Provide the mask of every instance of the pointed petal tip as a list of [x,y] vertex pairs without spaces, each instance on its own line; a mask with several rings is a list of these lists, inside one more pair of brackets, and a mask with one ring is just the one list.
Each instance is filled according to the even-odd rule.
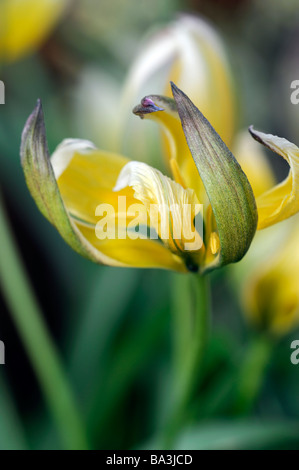
[[254,129],[253,125],[250,125],[248,129],[248,130],[250,134],[253,138],[253,139],[262,144],[265,144],[261,137],[260,132]]
[[41,99],[38,99],[36,104],[32,112],[29,116],[26,122],[22,133],[21,140],[20,155],[21,161],[22,166],[26,157],[26,149],[29,145],[29,141],[33,140],[39,137],[45,138],[45,129],[44,118]]
[[151,96],[145,96],[141,101],[141,103],[134,107],[132,111],[135,115],[139,116],[142,120],[144,117],[144,115],[159,111],[164,111],[164,108],[157,106],[153,100]]
[[43,112],[42,101],[40,98],[38,98],[36,104],[35,108],[37,115]]
[[256,132],[253,126],[254,125],[250,125],[248,128],[248,132],[252,135],[251,136],[255,138],[256,136]]
[[173,83],[175,82],[170,81],[170,83],[173,95],[177,94],[177,95],[182,93],[182,91]]
[[27,121],[27,122],[31,119],[29,118],[36,117],[36,118],[40,117],[43,112],[42,107],[42,102],[40,98],[38,98],[35,106],[32,112]]
[[40,98],[38,98],[34,111],[36,112],[37,122],[42,121],[44,125],[44,116],[42,102]]
[[33,123],[39,121],[37,120],[43,119],[43,115],[42,104],[41,99],[38,99],[34,108],[32,112],[29,116],[26,122],[24,129],[23,134],[25,134],[29,131],[32,126]]

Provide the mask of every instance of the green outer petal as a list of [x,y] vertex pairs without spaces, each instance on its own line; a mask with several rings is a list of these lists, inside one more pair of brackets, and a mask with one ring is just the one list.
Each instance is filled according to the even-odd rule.
[[244,256],[250,245],[257,228],[257,211],[256,204],[252,189],[246,176],[235,158],[212,126],[185,94],[172,83],[172,90],[188,145],[205,188],[211,204],[216,221],[221,245],[220,254],[211,265],[207,266],[207,270],[238,261]]
[[107,257],[94,248],[82,235],[70,218],[62,200],[54,174],[50,159],[46,140],[46,136],[43,112],[40,100],[39,100],[33,112],[28,119],[22,135],[21,150],[21,161],[27,185],[32,196],[41,212],[58,231],[64,240],[77,252],[81,255],[95,262],[101,263],[105,263],[116,266],[123,266],[123,264]]

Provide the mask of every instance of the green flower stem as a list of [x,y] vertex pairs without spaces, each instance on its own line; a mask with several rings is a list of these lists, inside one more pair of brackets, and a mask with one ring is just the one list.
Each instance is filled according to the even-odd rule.
[[[87,449],[87,443],[76,405],[57,350],[49,334],[41,312],[30,285],[7,220],[0,195],[0,279],[3,294],[10,309],[14,321],[37,377],[49,408],[55,421],[65,449]],[[9,345],[6,345],[8,351]]]
[[197,276],[191,274],[189,275],[175,275],[174,284],[174,303],[173,307],[174,315],[175,350],[174,355],[174,394],[171,417],[166,427],[166,429],[163,447],[167,449],[174,447],[175,439],[188,413],[188,407],[193,396],[195,387],[199,377],[209,329],[210,299],[207,276]]
[[270,360],[274,344],[272,338],[266,335],[260,334],[261,335],[256,334],[252,339],[247,350],[243,361],[240,368],[240,371],[237,383],[236,395],[234,407],[234,412],[237,414],[248,414],[252,409],[262,386],[266,368]]

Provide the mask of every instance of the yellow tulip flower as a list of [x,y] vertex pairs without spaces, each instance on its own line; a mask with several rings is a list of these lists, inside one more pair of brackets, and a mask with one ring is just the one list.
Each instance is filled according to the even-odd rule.
[[[26,124],[23,135],[21,153],[23,167],[28,187],[42,213],[54,224],[62,236],[75,250],[94,261],[115,266],[154,267],[185,271],[206,271],[241,259],[248,249],[256,230],[258,209],[260,229],[278,222],[298,211],[298,197],[297,182],[299,151],[297,147],[283,139],[250,129],[253,137],[286,158],[290,165],[290,173],[285,181],[255,198],[251,187],[245,174],[218,134],[186,95],[173,85],[174,100],[156,95],[146,96],[133,112],[143,118],[151,118],[161,124],[168,139],[168,150],[169,164],[172,171],[172,180],[145,163],[128,161],[125,157],[97,150],[90,142],[74,140],[63,141],[50,159],[46,145],[44,124],[40,103],[36,108]],[[112,218],[117,219],[118,237],[106,237],[108,228],[97,224],[98,207],[102,202],[113,207]],[[130,238],[129,229],[136,218],[134,204],[141,206],[138,222],[157,232],[157,239],[148,238],[147,231],[142,237]],[[189,220],[194,238],[201,241],[194,250],[184,249],[185,205],[191,207]],[[151,205],[163,206],[168,214],[153,222],[149,218]],[[204,229],[201,234],[195,230],[195,220],[199,212],[198,202],[204,205],[203,217]],[[119,196],[125,196],[127,206],[119,208]],[[182,229],[178,236],[174,236],[177,221]],[[176,211],[172,213],[171,205],[176,206]]]
[[68,0],[1,0],[0,5],[0,19],[1,23],[0,34],[0,61],[13,61],[30,52],[39,47],[55,26],[61,17],[70,1]]
[[[30,117],[24,131],[21,154],[27,184],[41,211],[55,226],[68,243],[76,250],[95,261],[116,266],[157,267],[185,271],[201,271],[239,260],[247,250],[255,232],[257,220],[255,202],[251,188],[245,175],[229,150],[209,123],[187,97],[173,85],[175,101],[164,97],[154,96],[145,98],[133,112],[142,117],[154,117],[169,126],[170,146],[173,152],[170,163],[173,173],[173,180],[145,163],[130,162],[124,157],[99,151],[90,143],[82,141],[65,141],[54,153],[50,162],[46,146],[42,112],[39,104]],[[136,215],[126,209],[119,209],[119,196],[125,196],[128,208],[137,203],[142,206],[142,223],[154,229],[158,235],[157,240],[146,236],[133,239],[128,234],[129,225]],[[117,216],[117,225],[125,232],[125,236],[113,238],[99,232],[96,215],[100,203],[111,204]],[[194,220],[199,212],[196,205],[210,201],[204,209],[205,235],[194,232]],[[194,238],[200,240],[195,249],[185,249],[185,224],[189,221]],[[168,215],[152,225],[152,217],[149,221],[151,205],[163,206]],[[185,217],[186,205],[192,207],[188,221]],[[178,236],[174,234],[177,224],[182,228]],[[171,205],[176,205],[172,213]]]

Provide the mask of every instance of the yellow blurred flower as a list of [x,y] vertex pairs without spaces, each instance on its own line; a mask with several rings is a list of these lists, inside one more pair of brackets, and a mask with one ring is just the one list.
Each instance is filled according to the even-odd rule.
[[[243,270],[249,268],[241,289],[241,296],[243,308],[250,323],[260,330],[266,331],[279,336],[287,333],[292,329],[299,326],[299,232],[298,216],[288,224],[287,229],[278,240],[271,240],[271,236],[258,241],[260,246],[252,246],[251,258],[259,253],[261,255],[250,267],[244,258],[244,262]],[[271,253],[266,255],[268,245],[272,245]]]
[[38,48],[46,38],[59,20],[69,4],[69,0],[1,0],[0,5],[0,19],[1,23],[0,36],[0,61],[14,61]]
[[[153,155],[149,156],[152,138],[157,137],[151,129],[144,130],[141,125],[128,117],[128,110],[132,108],[141,97],[151,94],[154,89],[157,94],[171,97],[170,81],[176,83],[178,87],[184,91],[209,121],[227,145],[231,147],[235,133],[236,114],[235,109],[235,102],[236,94],[228,58],[222,39],[214,28],[205,20],[199,17],[185,14],[180,14],[177,19],[159,30],[140,46],[141,51],[131,66],[123,89],[118,118],[117,141],[121,140],[118,147],[136,158],[151,162],[160,167],[161,163]],[[132,128],[142,137],[136,142],[132,142],[126,135],[133,133]]]

